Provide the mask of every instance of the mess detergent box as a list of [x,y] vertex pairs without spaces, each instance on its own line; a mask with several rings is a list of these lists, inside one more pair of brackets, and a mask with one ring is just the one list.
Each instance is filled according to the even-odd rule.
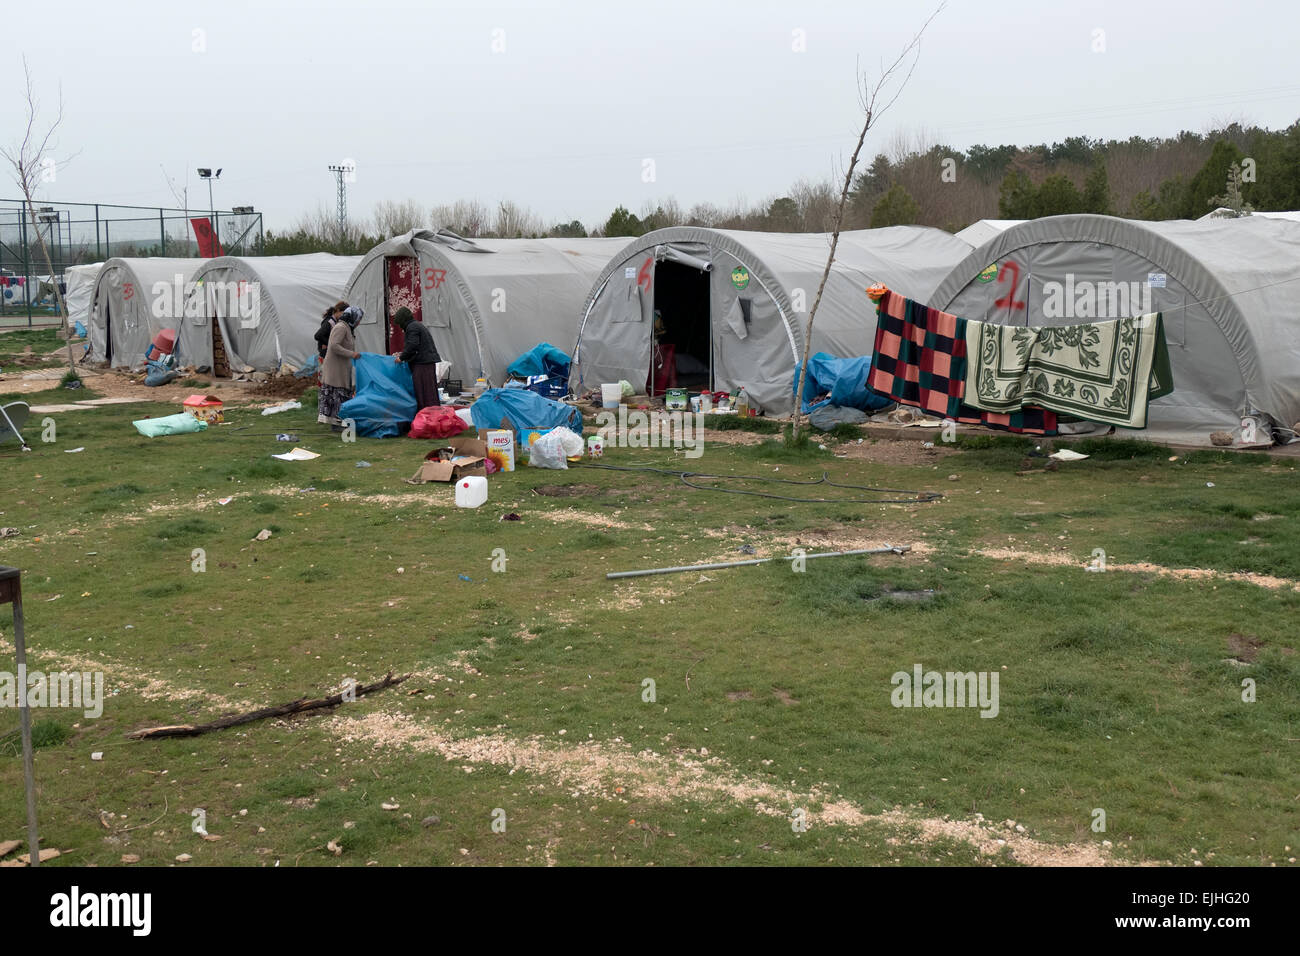
[[510,472],[515,470],[515,437],[514,432],[508,429],[494,429],[482,431],[481,436],[487,447],[487,457],[493,460],[499,470],[503,472]]

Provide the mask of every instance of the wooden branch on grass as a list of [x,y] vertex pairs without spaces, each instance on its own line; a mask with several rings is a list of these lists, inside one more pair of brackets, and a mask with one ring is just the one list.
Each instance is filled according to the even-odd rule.
[[[343,704],[345,693],[341,692],[328,697],[313,699],[303,698],[284,704],[226,717],[204,724],[186,724],[144,728],[127,734],[127,739],[153,739],[171,737],[191,737],[272,717],[284,716],[333,707]],[[394,677],[391,671],[381,680],[368,685],[359,685],[346,691],[348,698],[359,697],[397,685],[408,679],[410,674]]]

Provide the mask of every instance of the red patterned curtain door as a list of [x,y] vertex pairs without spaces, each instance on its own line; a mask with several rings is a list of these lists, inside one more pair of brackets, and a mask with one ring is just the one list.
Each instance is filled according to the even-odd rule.
[[404,334],[394,321],[395,314],[402,307],[408,308],[416,320],[422,320],[420,273],[417,259],[413,257],[390,257],[386,259],[387,275],[386,313],[389,354],[400,353],[404,347]]

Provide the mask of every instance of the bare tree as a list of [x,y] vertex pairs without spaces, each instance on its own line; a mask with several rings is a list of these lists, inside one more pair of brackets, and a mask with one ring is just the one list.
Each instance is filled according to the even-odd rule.
[[[61,324],[69,333],[67,306],[43,235],[36,219],[34,194],[39,179],[45,170],[57,168],[57,162],[49,155],[50,141],[62,121],[63,112],[61,96],[56,116],[43,135],[36,131],[38,109],[29,66],[24,55],[25,92],[27,113],[27,120],[21,143],[12,149],[0,147],[0,155],[11,165],[15,181],[23,194],[32,229],[47,267],[55,293]],[[66,338],[69,369],[76,376],[70,333]]]
[[454,203],[436,205],[430,210],[429,220],[434,228],[446,228],[466,238],[477,238],[485,235],[490,229],[492,215],[485,205],[476,200],[458,200]]
[[[833,219],[833,229],[829,253],[806,326],[799,377],[795,393],[795,407],[791,435],[792,440],[797,442],[802,414],[802,399],[815,316],[824,292],[834,261],[845,210],[852,186],[854,170],[867,134],[880,117],[891,107],[907,84],[919,57],[919,43],[926,29],[947,4],[941,3],[891,65],[885,68],[874,85],[869,87],[864,76],[858,77],[861,106],[864,112],[864,122],[845,173],[838,204]],[[891,96],[887,90],[894,77],[915,50],[916,54]],[[888,101],[878,106],[883,95],[889,95]]]
[[422,227],[428,216],[421,204],[414,200],[409,199],[404,201],[381,201],[376,204],[373,218],[378,234],[382,237],[389,237],[401,235]]
[[495,235],[501,238],[514,238],[540,234],[545,228],[538,217],[528,209],[509,200],[499,202],[493,228]]

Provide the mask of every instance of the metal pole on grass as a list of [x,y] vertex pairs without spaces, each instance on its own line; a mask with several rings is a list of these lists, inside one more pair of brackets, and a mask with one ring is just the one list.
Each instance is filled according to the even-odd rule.
[[[775,557],[672,567],[607,573],[606,579],[616,579],[672,573],[708,570],[757,565],[779,560],[791,561],[796,560],[796,556],[785,556],[780,558]],[[895,553],[900,555],[909,551],[911,546],[891,546],[887,545],[881,548],[871,549],[860,549],[836,552],[828,552],[802,555],[803,560],[830,557]]]
[[35,793],[33,751],[30,710],[27,699],[25,638],[21,592],[21,570],[13,567],[0,566],[0,603],[12,603],[13,613],[18,681],[19,707],[25,792],[28,828],[29,858],[31,867],[40,864]]

